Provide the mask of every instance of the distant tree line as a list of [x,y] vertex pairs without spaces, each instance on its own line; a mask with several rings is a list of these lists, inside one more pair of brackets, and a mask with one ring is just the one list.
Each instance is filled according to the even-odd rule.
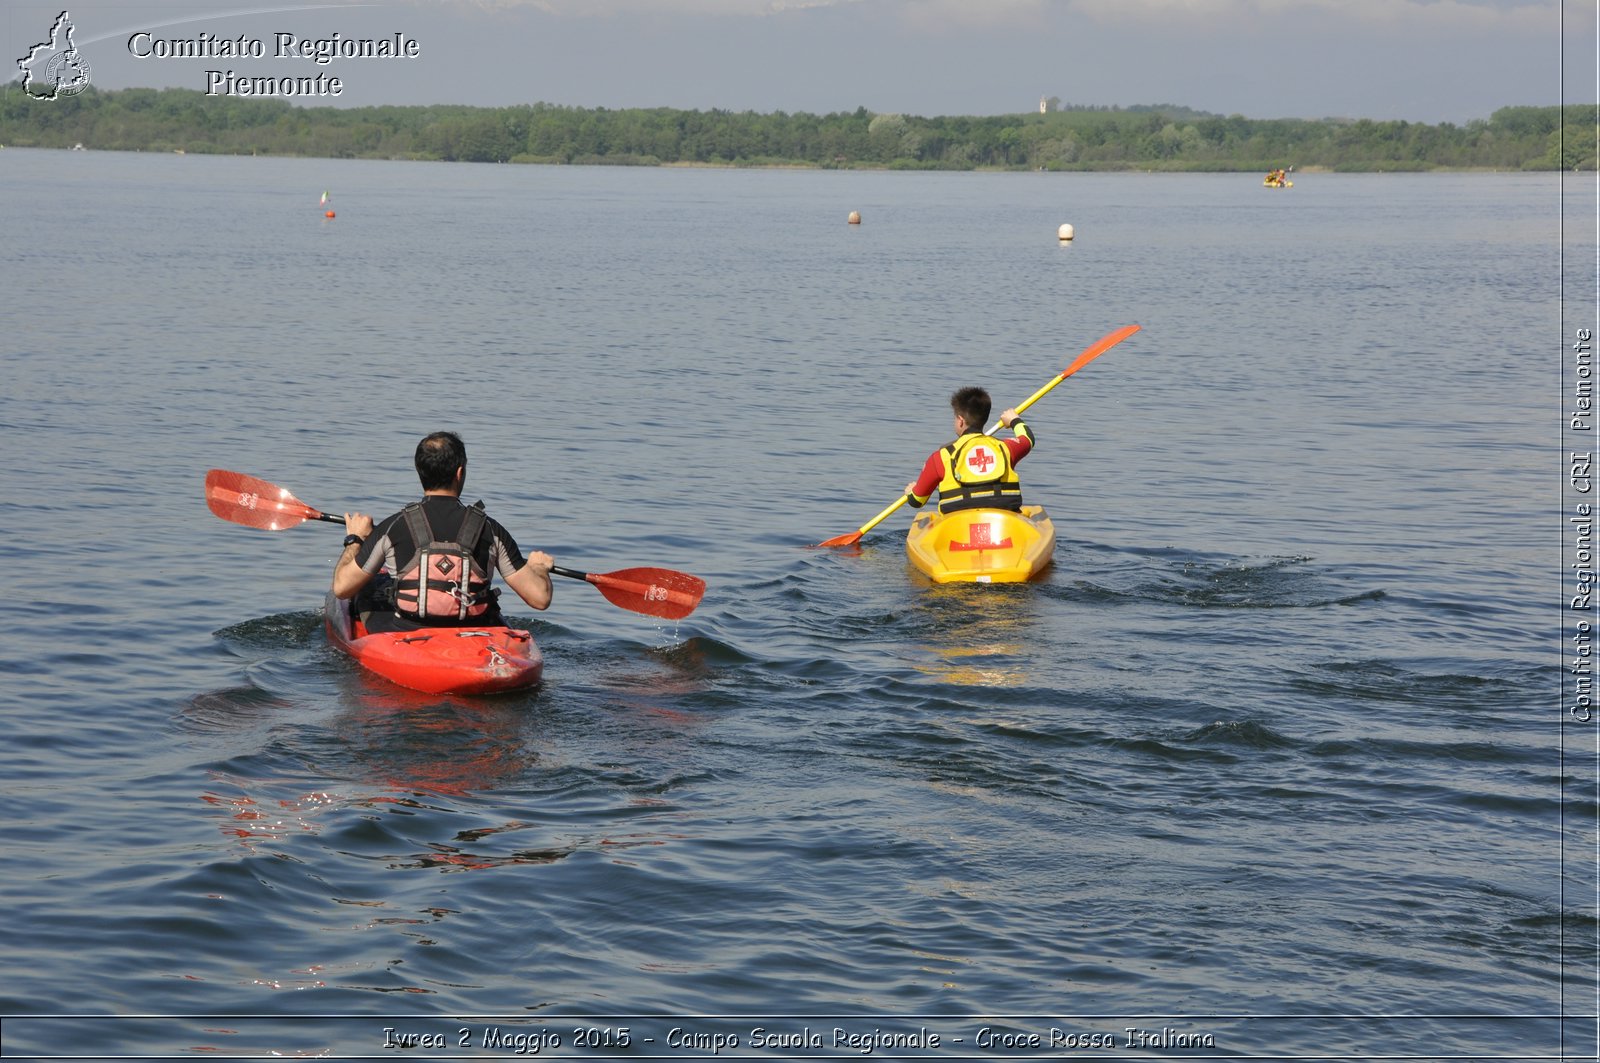
[[1466,125],[1342,119],[1258,119],[1205,113],[1174,105],[1119,107],[1062,106],[1053,98],[1046,112],[977,117],[926,117],[856,111],[825,114],[708,110],[579,108],[541,103],[497,108],[450,105],[345,108],[296,106],[283,99],[212,97],[190,89],[87,90],[80,95],[39,102],[13,86],[0,92],[0,145],[210,153],[573,164],[797,165],[856,168],[1234,171],[1262,171],[1288,166],[1339,171],[1596,169],[1597,106],[1504,107]]

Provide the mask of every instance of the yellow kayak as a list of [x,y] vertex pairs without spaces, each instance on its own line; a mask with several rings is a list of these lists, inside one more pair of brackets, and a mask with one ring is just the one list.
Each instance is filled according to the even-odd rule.
[[937,582],[1023,582],[1038,574],[1051,563],[1055,537],[1053,524],[1041,505],[1027,505],[1019,512],[996,509],[970,509],[943,516],[933,511],[915,517],[905,543],[911,564]]

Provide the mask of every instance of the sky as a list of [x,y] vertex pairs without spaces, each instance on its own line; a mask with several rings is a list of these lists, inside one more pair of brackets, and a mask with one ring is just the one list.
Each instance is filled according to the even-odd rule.
[[[296,99],[306,104],[352,106],[451,103],[491,106],[541,102],[580,107],[652,107],[825,113],[856,110],[917,115],[989,115],[1037,111],[1041,96],[1100,107],[1166,103],[1253,118],[1362,118],[1464,124],[1504,106],[1596,102],[1597,0],[387,0],[274,3],[270,0],[0,0],[0,41],[14,92],[20,89],[18,62],[50,37],[51,26],[65,8],[74,27],[73,41],[97,89],[178,87],[222,91],[208,70],[250,78],[339,78],[341,93]],[[416,56],[314,59],[277,54],[278,33],[313,41],[333,38],[414,41]],[[171,51],[240,39],[261,45],[264,55],[181,57]]]

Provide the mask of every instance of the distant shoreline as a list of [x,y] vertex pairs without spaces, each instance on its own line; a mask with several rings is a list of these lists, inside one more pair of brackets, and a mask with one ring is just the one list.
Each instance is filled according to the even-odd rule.
[[[873,165],[828,166],[804,163],[739,163],[683,161],[648,164],[630,164],[601,161],[564,162],[526,159],[484,163],[426,157],[333,156],[295,153],[192,152],[180,149],[98,148],[82,145],[63,147],[0,143],[0,151],[88,151],[123,154],[188,155],[240,158],[439,163],[447,164],[614,168],[619,169],[664,169],[829,172],[988,174],[1032,175],[1117,174],[1129,176],[1189,176],[1200,174],[1261,176],[1262,170],[1091,168],[1040,170],[1000,167],[974,167],[960,170],[914,168]],[[1561,171],[1486,167],[1453,167],[1437,166],[1425,169],[1380,170],[1337,170],[1322,166],[1297,167],[1290,175],[1351,176],[1425,176],[1431,174],[1478,174],[1549,173]]]
[[493,108],[452,105],[348,108],[295,106],[281,98],[213,97],[188,89],[90,90],[77,95],[41,102],[20,91],[0,92],[0,145],[292,157],[396,159],[499,163],[737,168],[1016,172],[1301,172],[1448,172],[1595,169],[1598,106],[1506,107],[1465,126],[1336,119],[1258,119],[1210,114],[1174,105],[1132,108],[1087,108],[983,117],[876,114],[863,109],[826,115],[654,109],[574,108],[540,104]]

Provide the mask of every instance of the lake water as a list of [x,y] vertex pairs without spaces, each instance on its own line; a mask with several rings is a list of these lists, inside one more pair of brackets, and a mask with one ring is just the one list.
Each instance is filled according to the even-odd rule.
[[[997,175],[521,167],[33,151],[3,150],[5,340],[0,501],[18,593],[2,644],[5,1055],[84,1058],[851,1057],[1575,1057],[1595,1052],[1594,732],[1563,714],[1563,352],[1571,318],[1591,324],[1592,188],[1551,175],[1302,175],[1280,192],[1247,175]],[[547,657],[544,684],[527,694],[469,701],[411,695],[369,677],[326,645],[317,613],[341,533],[327,524],[268,534],[215,520],[202,502],[205,470],[230,468],[279,482],[316,507],[386,514],[416,495],[411,448],[437,427],[464,433],[476,496],[528,547],[590,572],[656,564],[704,577],[704,604],[677,624],[631,614],[571,580],[530,624]],[[1029,411],[1040,445],[1021,467],[1026,494],[1057,519],[1055,566],[1030,586],[934,587],[906,566],[903,510],[849,551],[810,549],[882,510],[949,433],[948,392],[978,382],[1003,406],[1022,401],[1107,331],[1144,326]]]

